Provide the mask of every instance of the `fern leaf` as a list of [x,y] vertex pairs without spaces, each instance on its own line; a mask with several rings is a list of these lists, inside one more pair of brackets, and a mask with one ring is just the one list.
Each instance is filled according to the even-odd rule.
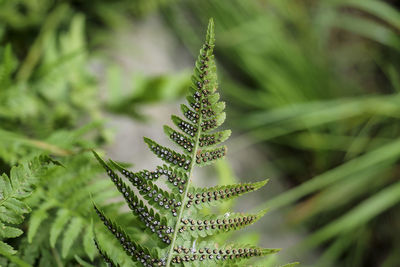
[[158,262],[157,257],[154,252],[150,252],[150,249],[140,245],[134,241],[132,241],[126,233],[115,223],[108,218],[94,205],[96,212],[105,225],[109,230],[119,241],[124,250],[128,256],[132,257],[132,260],[144,263],[152,264]]
[[164,127],[164,131],[170,139],[184,150],[184,152],[189,153],[193,151],[194,145],[194,141],[193,139],[182,134],[176,131],[169,127],[170,126],[165,125]]
[[91,225],[87,226],[88,227],[84,230],[83,241],[83,246],[86,254],[87,254],[91,261],[93,261],[94,258],[96,253],[96,248],[94,244],[93,243],[94,236],[93,231],[93,226],[91,222]]
[[78,217],[74,217],[69,224],[64,234],[62,244],[62,256],[63,258],[67,257],[68,254],[73,244],[78,237],[82,230],[83,226],[83,221],[82,219]]
[[230,200],[242,195],[256,190],[260,188],[266,184],[268,180],[253,183],[238,184],[218,186],[213,187],[209,188],[199,188],[191,187],[187,195],[188,200],[185,205],[187,208],[194,207],[201,209],[207,206],[215,205],[223,201]]
[[191,235],[193,238],[204,237],[214,235],[223,232],[227,232],[233,230],[238,230],[254,223],[266,214],[266,209],[256,214],[251,214],[229,213],[225,215],[221,216],[210,215],[197,218],[190,217],[181,219],[183,226],[179,229],[179,233]]
[[169,184],[167,184],[172,190],[176,194],[182,194],[185,185],[188,179],[187,174],[176,169],[170,167],[166,165],[161,166],[157,166],[156,170],[152,171],[144,170],[137,173],[134,173],[124,168],[118,164],[111,160],[110,161],[114,167],[134,184],[137,183],[140,177],[145,180],[149,180],[154,181],[161,177],[166,177]]
[[[131,176],[128,175],[128,178],[131,182],[138,190],[141,195],[151,204],[159,204],[160,208],[169,210],[173,207],[177,207],[182,204],[177,204],[180,200],[181,196],[179,195],[172,194],[160,188],[156,185],[142,176],[142,174],[135,174]],[[109,168],[108,172],[111,179],[121,179]],[[120,168],[114,161],[110,160],[111,163],[118,168]],[[122,174],[126,175],[127,172],[121,169]]]
[[10,238],[14,238],[20,236],[23,232],[21,229],[10,226],[8,226],[0,222],[0,230],[1,228],[0,234],[0,238],[4,238],[5,239]]
[[[13,224],[18,224],[22,222],[24,218],[23,214],[29,213],[29,207],[25,203],[20,200],[28,196],[19,191],[19,186],[16,182],[12,182],[9,177],[4,173],[0,178],[0,187],[2,190],[0,193],[1,198],[0,199],[0,221]],[[12,172],[11,177],[17,177]]]
[[[151,232],[158,232],[158,237],[162,239],[165,243],[169,244],[170,240],[169,234],[172,232],[172,228],[168,227],[166,222],[166,218],[164,218],[158,213],[154,211],[154,209],[149,208],[140,200],[138,198],[129,187],[123,182],[99,156],[96,152],[93,152],[95,156],[98,160],[103,166],[118,189],[123,195],[129,207],[133,212],[136,215],[140,218],[142,222],[144,227],[150,229]],[[158,201],[158,194],[153,197],[154,202]],[[161,195],[161,201],[165,201],[164,200]],[[153,192],[149,189],[150,193]],[[159,205],[164,207],[164,202],[163,205]]]
[[225,121],[226,117],[226,113],[224,112],[223,112],[219,114],[214,118],[202,121],[200,125],[203,132],[207,133],[217,128]]
[[[75,260],[81,265],[79,266],[86,267],[95,267],[95,266],[82,259],[82,258],[77,255],[74,255]],[[110,265],[111,265],[111,261],[110,263],[107,264]],[[102,256],[104,260],[106,259]],[[92,241],[94,240],[93,238]],[[98,251],[97,249],[96,251]]]
[[96,239],[95,238],[93,239],[96,247],[99,253],[103,258],[105,262],[106,262],[109,267],[119,267],[119,264],[114,263],[111,259],[107,254],[107,253],[102,250],[99,245]]
[[2,241],[0,241],[0,254],[5,255],[11,255],[16,253],[17,251],[12,248],[14,247],[12,247],[6,243]]
[[[191,79],[192,83],[189,88],[188,105],[182,103],[181,110],[185,120],[173,114],[171,119],[177,130],[164,125],[164,133],[184,152],[181,153],[161,145],[149,138],[144,137],[144,141],[155,155],[166,163],[153,171],[144,170],[135,172],[127,170],[110,159],[110,166],[106,163],[94,152],[96,158],[104,168],[115,185],[135,215],[139,216],[146,229],[151,229],[150,235],[160,237],[164,242],[163,246],[158,246],[156,251],[151,251],[135,242],[114,222],[109,219],[95,206],[97,214],[109,230],[120,243],[127,254],[132,256],[132,260],[144,266],[169,266],[173,265],[196,266],[204,265],[221,266],[238,266],[242,260],[278,252],[278,249],[266,249],[248,245],[221,245],[211,241],[211,237],[226,232],[240,229],[256,222],[265,214],[265,210],[255,214],[230,213],[225,215],[204,215],[199,211],[208,206],[217,204],[256,190],[265,185],[267,180],[261,182],[218,186],[207,188],[197,188],[191,184],[194,167],[209,165],[224,157],[227,151],[226,146],[221,145],[231,134],[230,130],[215,131],[225,120],[225,103],[220,101],[220,97],[217,91],[217,81],[215,61],[213,56],[214,40],[214,23],[210,19],[205,44],[200,50]],[[116,169],[131,182],[143,199],[139,199],[128,185],[112,170]],[[159,181],[160,177],[166,177],[170,192],[154,183]],[[194,248],[197,240],[200,242],[199,249]],[[110,260],[103,252],[99,250],[105,259]]]
[[[156,185],[141,175],[136,174],[131,176],[127,175],[128,178],[131,182],[138,190],[145,200],[147,200],[149,204],[156,206],[161,212],[167,211],[171,212],[173,216],[177,216],[176,209],[182,205],[181,196],[176,194],[170,193],[160,188]],[[127,173],[123,168],[121,171],[121,167],[113,161],[111,159],[110,161],[122,174],[126,175]],[[109,168],[108,172],[112,179],[118,176]]]
[[65,227],[71,217],[70,216],[69,211],[64,209],[59,209],[56,215],[56,218],[50,230],[50,244],[52,247],[56,247],[55,246],[57,239],[62,231]]
[[208,134],[202,134],[199,139],[199,147],[204,148],[206,148],[213,147],[223,142],[228,139],[231,133],[231,131],[230,130],[226,130],[224,131]]
[[[208,105],[210,106],[202,110],[204,120],[212,119],[216,118],[215,114],[223,114],[222,112],[225,108],[225,102],[218,102],[212,105],[210,104]],[[219,122],[222,123],[223,121]]]
[[199,120],[200,116],[198,113],[198,112],[193,111],[184,104],[181,104],[181,110],[184,115],[191,123],[196,124],[197,124],[198,120]]
[[22,223],[25,217],[25,215],[31,211],[28,205],[24,201],[32,192],[35,182],[37,181],[36,176],[40,168],[45,164],[38,158],[36,158],[27,164],[21,164],[18,166],[12,168],[10,172],[10,177],[3,173],[0,177],[0,254],[9,255],[17,253],[13,248],[1,240],[8,238],[14,238],[19,236],[24,232],[15,226]]
[[[73,256],[77,253],[83,259],[94,259],[98,254],[93,241],[93,232],[92,228],[96,229],[100,241],[108,243],[104,247],[108,249],[108,254],[122,266],[129,259],[123,251],[109,251],[113,244],[113,236],[108,236],[108,230],[99,222],[93,223],[92,217],[93,211],[92,201],[102,204],[105,211],[109,212],[110,216],[120,221],[122,225],[137,224],[138,220],[132,217],[130,212],[121,211],[120,207],[125,203],[121,201],[115,201],[115,197],[119,195],[118,191],[114,189],[113,183],[106,179],[97,179],[97,174],[103,170],[98,163],[94,161],[91,153],[80,153],[79,155],[63,158],[62,163],[65,167],[54,166],[40,175],[40,181],[37,188],[29,198],[29,204],[35,209],[29,219],[28,236],[27,241],[46,250],[53,251],[64,257],[63,261],[71,263],[76,261]],[[43,251],[39,249],[33,253],[19,246],[22,255],[29,254],[27,262],[33,265],[46,257]],[[46,262],[47,266],[57,266],[51,253],[50,261]],[[138,231],[133,237],[140,237],[145,234]],[[32,248],[30,243],[25,246]]]
[[41,206],[41,207],[33,212],[29,222],[28,240],[30,244],[31,243],[37,232],[41,224],[41,223],[47,219],[49,215],[47,211],[52,208],[56,206],[56,203],[53,201],[49,201],[45,203]]
[[174,256],[172,260],[173,263],[188,263],[195,261],[200,261],[205,263],[203,264],[213,264],[216,266],[222,265],[228,266],[232,266],[232,264],[244,259],[248,259],[252,257],[258,257],[276,253],[280,250],[278,249],[269,249],[261,248],[249,245],[242,245],[232,244],[221,247],[217,247],[211,244],[204,246],[201,244],[199,249],[181,246],[179,246],[174,248]]
[[198,127],[178,117],[179,116],[172,115],[171,118],[174,124],[184,133],[188,136],[191,137],[195,137],[196,134],[198,130]]
[[191,160],[188,156],[181,154],[178,153],[170,149],[165,147],[158,144],[154,141],[148,138],[144,138],[144,140],[147,144],[152,152],[167,163],[168,163],[176,167],[180,167],[184,170],[188,170],[191,162]]
[[197,166],[204,166],[214,164],[216,160],[223,158],[226,154],[227,149],[226,146],[216,148],[212,149],[198,149],[196,155],[196,162]]

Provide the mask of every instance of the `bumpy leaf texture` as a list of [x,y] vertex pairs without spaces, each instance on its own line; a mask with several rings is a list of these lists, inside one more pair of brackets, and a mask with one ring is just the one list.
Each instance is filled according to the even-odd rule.
[[[254,223],[264,215],[265,211],[254,214],[246,214],[232,213],[228,215],[201,215],[200,210],[206,207],[220,203],[253,191],[265,185],[267,181],[252,183],[216,186],[209,188],[198,188],[191,184],[193,168],[212,164],[226,155],[227,147],[220,144],[230,136],[230,130],[215,131],[225,120],[225,103],[218,100],[216,67],[213,54],[214,42],[214,26],[212,18],[209,23],[205,43],[201,49],[193,72],[189,95],[187,97],[188,105],[181,104],[182,117],[172,115],[172,121],[177,128],[176,130],[168,126],[164,126],[164,133],[182,150],[179,151],[163,146],[148,138],[143,139],[153,153],[166,163],[150,171],[146,170],[134,172],[125,169],[113,161],[105,162],[94,152],[95,156],[105,169],[111,179],[126,201],[133,214],[140,219],[141,224],[137,226],[148,232],[150,236],[158,242],[159,246],[155,248],[146,248],[130,238],[118,224],[110,219],[99,208],[95,207],[97,213],[108,229],[119,241],[122,247],[135,264],[147,266],[237,266],[246,259],[276,253],[278,249],[266,249],[244,244],[218,244],[212,241],[212,236],[239,229]],[[100,248],[101,244],[95,241],[100,253],[111,266],[118,265]],[[166,178],[160,182],[165,182],[170,190],[160,188],[154,182]],[[117,173],[117,171],[130,181],[128,185]]]

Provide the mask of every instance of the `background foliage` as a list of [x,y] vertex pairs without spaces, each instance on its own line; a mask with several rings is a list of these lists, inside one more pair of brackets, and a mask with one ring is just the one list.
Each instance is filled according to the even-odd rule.
[[[5,224],[16,229],[12,234],[0,233],[0,242],[9,244],[18,252],[12,256],[1,248],[0,265],[77,266],[93,259],[95,264],[100,264],[89,240],[93,227],[102,239],[110,237],[91,221],[89,191],[94,199],[101,194],[110,211],[121,217],[120,222],[131,224],[123,209],[114,209],[118,204],[107,181],[96,179],[99,169],[87,151],[113,142],[111,133],[104,126],[104,112],[111,112],[137,119],[144,119],[140,106],[178,98],[188,85],[185,74],[166,74],[156,77],[137,74],[126,84],[123,79],[125,73],[103,51],[113,32],[122,27],[139,26],[150,17],[159,17],[169,28],[168,34],[177,36],[193,55],[197,54],[199,39],[209,17],[215,17],[217,41],[216,59],[220,72],[222,93],[229,104],[228,121],[235,132],[242,132],[232,138],[230,154],[252,145],[268,158],[270,165],[278,174],[278,178],[293,189],[270,200],[260,199],[258,209],[267,207],[281,211],[292,230],[307,229],[310,234],[293,251],[301,249],[308,255],[313,247],[316,260],[296,259],[311,266],[398,266],[400,260],[397,252],[400,248],[398,159],[400,154],[399,131],[399,88],[400,15],[397,1],[370,0],[288,1],[284,0],[218,1],[213,0],[195,1],[124,1],[62,1],[0,0],[0,171],[3,183],[30,176],[29,166],[46,165],[42,172],[32,181],[30,194],[24,195],[22,211],[25,221]],[[101,58],[106,70],[105,98],[99,90],[99,80],[90,67],[93,58]],[[218,179],[228,176],[229,167],[220,167]],[[72,235],[66,232],[73,228],[81,230]],[[49,154],[54,161],[39,156]],[[136,238],[143,238],[139,233],[131,232]],[[43,244],[40,249],[31,244]],[[250,233],[243,238],[253,238]]]

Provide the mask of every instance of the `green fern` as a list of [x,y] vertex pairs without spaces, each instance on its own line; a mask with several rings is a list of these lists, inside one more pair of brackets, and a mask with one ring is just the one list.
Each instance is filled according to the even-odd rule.
[[139,223],[125,211],[119,211],[123,201],[112,202],[108,201],[119,194],[114,190],[111,181],[102,179],[95,179],[101,169],[93,160],[91,153],[85,153],[81,155],[61,160],[63,167],[54,166],[39,174],[35,183],[35,189],[24,201],[32,210],[30,217],[19,229],[28,229],[23,235],[14,240],[9,239],[17,250],[13,255],[9,254],[4,257],[0,256],[0,266],[6,267],[29,266],[45,267],[50,266],[76,266],[76,261],[91,261],[98,267],[100,259],[93,241],[93,228],[96,233],[96,238],[105,245],[104,250],[113,257],[118,258],[120,263],[125,267],[130,260],[123,251],[114,249],[117,245],[116,241],[103,226],[101,222],[93,221],[94,212],[92,208],[92,200],[101,204],[106,212],[119,221],[131,236],[138,240],[143,238],[142,232],[131,230],[129,226]]
[[[126,216],[126,212],[120,212],[119,208],[124,202],[113,202],[107,201],[119,195],[113,190],[111,181],[95,178],[101,170],[89,153],[82,153],[81,155],[73,156],[60,160],[65,167],[54,168],[42,175],[37,188],[29,199],[34,210],[31,215],[28,229],[27,242],[33,244],[41,243],[36,239],[44,239],[41,246],[45,246],[57,253],[63,262],[75,261],[74,256],[76,255],[93,261],[97,254],[95,246],[92,241],[94,237],[93,229],[95,229],[99,240],[115,246],[113,241],[99,222],[92,222],[92,200],[102,204],[105,210],[124,225],[135,224],[135,220]],[[38,259],[44,256],[43,252],[38,251],[33,259]],[[113,255],[124,259],[124,253],[112,253]],[[141,237],[136,233],[135,237]],[[30,260],[32,265],[35,261]],[[20,254],[25,255],[24,251]]]
[[[210,237],[225,232],[240,229],[257,221],[264,215],[265,211],[253,214],[228,213],[224,215],[202,215],[201,210],[209,206],[213,206],[255,190],[265,185],[267,181],[244,184],[225,185],[208,188],[197,188],[192,183],[194,167],[212,164],[226,155],[227,147],[218,145],[229,137],[230,130],[214,132],[225,121],[225,103],[219,101],[220,96],[216,91],[217,85],[216,67],[213,54],[214,42],[214,26],[212,18],[208,26],[206,41],[196,62],[189,95],[187,99],[190,106],[180,105],[186,120],[174,115],[171,119],[180,131],[165,126],[164,131],[173,142],[182,149],[183,153],[165,147],[148,138],[143,138],[146,144],[166,165],[158,166],[155,171],[141,171],[135,173],[127,170],[111,160],[107,164],[94,152],[95,156],[107,172],[109,176],[125,199],[133,214],[139,217],[140,221],[139,227],[149,233],[158,244],[151,249],[130,237],[120,225],[107,214],[95,206],[96,213],[114,236],[118,239],[124,251],[131,257],[132,261],[144,266],[167,266],[176,265],[195,266],[211,264],[221,266],[238,266],[244,259],[276,253],[279,249],[267,249],[244,244],[216,244]],[[111,266],[118,265],[105,252],[101,247],[101,243],[96,241],[100,253]],[[167,179],[166,185],[172,190],[167,190],[156,184],[161,176]],[[129,180],[136,189],[134,192],[114,170],[118,171]]]
[[9,256],[17,253],[17,251],[3,240],[7,239],[16,238],[24,233],[21,229],[16,227],[16,225],[20,224],[24,221],[25,217],[31,210],[29,206],[23,201],[30,196],[38,179],[37,177],[43,172],[43,167],[46,157],[39,157],[41,158],[36,158],[28,163],[19,165],[12,168],[9,176],[4,172],[0,177],[0,255]]

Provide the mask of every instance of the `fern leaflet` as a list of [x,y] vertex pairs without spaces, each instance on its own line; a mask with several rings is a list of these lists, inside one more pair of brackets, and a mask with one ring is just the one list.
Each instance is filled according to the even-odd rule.
[[44,157],[36,158],[28,163],[18,165],[12,168],[10,172],[10,176],[4,173],[0,177],[0,254],[7,256],[15,254],[17,252],[12,247],[3,241],[5,239],[14,238],[23,234],[23,231],[15,226],[23,222],[25,215],[31,211],[30,207],[23,201],[30,196],[37,181],[37,177],[43,170],[43,165],[48,158],[43,156]]

